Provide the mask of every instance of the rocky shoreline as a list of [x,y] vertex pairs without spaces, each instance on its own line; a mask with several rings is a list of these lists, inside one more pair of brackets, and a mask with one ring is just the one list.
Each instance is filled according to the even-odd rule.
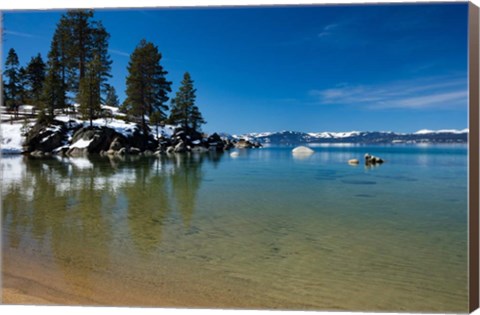
[[145,132],[137,125],[129,129],[120,130],[106,126],[86,126],[73,120],[65,122],[59,120],[55,120],[49,124],[42,122],[38,122],[27,132],[23,146],[23,154],[35,157],[41,157],[55,155],[75,157],[96,154],[104,156],[142,155],[147,156],[159,156],[165,154],[193,152],[199,153],[212,151],[219,152],[228,151],[235,148],[243,149],[248,148],[259,148],[263,146],[259,143],[242,139],[237,140],[220,137],[217,133],[206,135],[189,128],[175,127],[171,135],[163,133],[157,137],[150,128]]

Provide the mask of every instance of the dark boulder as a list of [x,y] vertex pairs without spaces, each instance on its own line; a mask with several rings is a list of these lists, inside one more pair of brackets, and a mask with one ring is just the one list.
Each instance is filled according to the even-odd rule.
[[180,141],[174,148],[174,152],[177,153],[183,153],[187,151],[187,145],[182,141]]
[[149,150],[154,151],[158,146],[158,142],[150,132],[146,134],[143,133],[140,128],[137,128],[130,137],[126,138],[126,146],[130,148],[130,147],[134,147],[139,149],[142,151]]
[[253,142],[244,139],[240,139],[239,141],[235,143],[235,147],[240,149],[249,148],[261,148],[262,146],[260,143],[255,141]]
[[114,130],[110,128],[106,127],[84,127],[77,130],[74,134],[72,138],[71,150],[75,148],[80,149],[85,148],[86,153],[99,153],[102,151],[108,151],[113,140],[118,137],[118,133]]
[[126,153],[126,148],[122,148],[115,153],[118,155],[125,155]]
[[252,146],[250,142],[246,140],[242,139],[240,139],[235,145],[236,148],[242,149],[247,148],[251,148]]
[[109,147],[109,150],[117,151],[124,147],[125,147],[126,139],[123,137],[118,136],[114,138]]
[[208,137],[207,140],[208,143],[213,143],[222,142],[222,140],[220,136],[216,133],[214,133]]
[[160,136],[158,139],[158,143],[157,150],[166,151],[166,149],[170,146],[172,146],[172,142],[171,139],[163,136]]
[[139,148],[133,147],[131,147],[128,152],[129,154],[133,155],[137,155],[141,153],[142,152]]
[[198,145],[202,142],[203,136],[201,133],[191,128],[177,127],[174,131],[174,132],[171,138],[171,143],[174,147],[175,146],[181,141],[187,146],[193,146]]
[[51,152],[55,149],[60,147],[66,143],[67,139],[66,131],[67,131],[65,124],[62,122],[54,120],[53,122],[49,124],[45,122],[40,122],[36,124],[30,129],[26,135],[26,139],[24,145],[24,152],[31,153],[35,151],[44,152]]
[[365,165],[370,166],[368,165],[373,165],[380,164],[384,163],[384,160],[378,157],[374,156],[371,155],[367,153],[364,157],[365,159]]
[[235,147],[235,144],[231,141],[228,139],[226,140],[224,140],[224,148],[222,149],[226,150],[229,150]]
[[216,133],[214,133],[207,138],[207,144],[210,150],[220,152],[224,150],[224,142],[220,136]]

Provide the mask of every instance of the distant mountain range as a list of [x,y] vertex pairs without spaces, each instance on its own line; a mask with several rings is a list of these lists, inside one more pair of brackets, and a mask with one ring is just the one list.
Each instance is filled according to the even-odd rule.
[[294,131],[268,132],[260,133],[252,133],[228,136],[235,139],[242,139],[259,142],[263,144],[280,145],[288,145],[326,143],[348,143],[371,144],[375,144],[418,143],[467,143],[468,139],[468,129],[460,130],[438,130],[436,131],[423,129],[413,133],[401,133],[378,131],[323,132],[309,133]]

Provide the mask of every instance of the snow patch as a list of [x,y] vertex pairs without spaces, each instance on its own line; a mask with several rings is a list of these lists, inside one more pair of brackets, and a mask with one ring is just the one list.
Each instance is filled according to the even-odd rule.
[[0,136],[1,140],[0,142],[1,152],[4,154],[20,154],[23,150],[22,146],[25,138],[22,134],[22,128],[23,124],[17,123],[12,124],[6,123],[2,123],[0,126]]
[[93,139],[88,140],[80,139],[70,146],[70,148],[78,148],[82,149],[83,148],[87,148],[93,140]]

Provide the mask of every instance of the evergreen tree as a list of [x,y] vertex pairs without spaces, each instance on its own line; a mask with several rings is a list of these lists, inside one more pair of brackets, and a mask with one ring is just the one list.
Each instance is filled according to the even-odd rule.
[[93,22],[92,37],[91,36],[92,43],[92,47],[91,51],[87,55],[87,60],[93,60],[90,58],[99,58],[99,76],[101,84],[101,92],[106,94],[109,87],[107,79],[111,77],[110,71],[112,62],[108,53],[108,41],[110,37],[109,33],[106,30],[100,20]]
[[9,110],[13,111],[17,111],[20,101],[19,99],[20,95],[20,69],[18,56],[12,47],[9,51],[6,59],[4,75],[5,79],[4,85],[5,99],[5,105]]
[[34,105],[38,105],[40,103],[42,91],[45,79],[45,70],[46,66],[40,54],[36,55],[38,56],[32,58],[26,68],[26,85],[28,89],[27,98],[30,103]]
[[109,85],[107,88],[107,92],[105,101],[105,105],[111,106],[114,107],[118,107],[119,105],[119,100],[114,87]]
[[62,61],[61,45],[55,36],[52,42],[50,51],[48,55],[47,72],[43,87],[41,99],[41,105],[42,111],[48,113],[49,119],[53,119],[56,108],[57,109],[65,108],[66,104],[66,84],[62,76]]
[[195,104],[196,94],[196,90],[193,85],[193,81],[191,78],[190,73],[186,72],[181,83],[181,86],[175,97],[172,101],[172,106],[170,118],[169,120],[174,123],[179,124],[184,128],[191,128],[195,130],[199,129],[201,125],[206,123],[203,117],[198,108]]
[[101,109],[101,75],[102,67],[99,55],[91,61],[87,63],[84,76],[80,81],[79,92],[80,110],[84,119],[89,119],[91,127],[93,124],[93,119],[100,113]]
[[28,98],[28,88],[27,73],[26,68],[22,67],[20,67],[18,73],[18,88],[19,86],[18,95],[18,104],[20,105],[28,103],[29,99]]
[[191,128],[197,131],[199,130],[202,124],[206,124],[206,122],[203,117],[197,106],[193,106],[192,109],[190,118],[191,120]]
[[59,77],[62,85],[65,90],[65,99],[61,102],[67,105],[67,93],[69,84],[72,80],[71,81],[72,72],[74,67],[73,60],[68,57],[68,52],[70,48],[71,44],[70,39],[72,36],[72,32],[69,21],[67,20],[65,15],[61,17],[61,18],[58,24],[53,37],[51,45],[51,50],[49,54],[55,54],[57,60],[56,61],[55,71],[58,71],[55,75]]
[[6,95],[5,86],[3,78],[3,76],[0,76],[0,81],[1,87],[0,87],[2,92],[2,96],[1,98],[2,102],[1,106],[7,107],[6,106]]
[[92,61],[95,57],[100,59],[100,66],[99,71],[103,89],[106,88],[105,81],[110,76],[111,64],[110,56],[108,54],[108,43],[109,35],[100,21],[93,21],[94,14],[92,10],[70,10],[62,16],[57,26],[54,37],[57,41],[60,54],[59,56],[61,77],[63,82],[67,86],[68,90],[78,97],[80,82],[85,76],[87,64]]
[[168,73],[163,68],[160,63],[162,57],[156,46],[149,42],[143,39],[139,44],[131,55],[128,67],[128,75],[126,81],[126,92],[127,98],[125,101],[125,105],[130,113],[137,117],[141,118],[143,128],[146,135],[147,127],[145,117],[151,115],[155,112],[158,112],[162,119],[166,117],[165,112],[169,107],[165,104],[168,100],[168,92],[171,92],[171,82],[167,81],[165,75]]
[[[78,93],[80,81],[85,75],[86,64],[88,61],[88,50],[93,46],[91,39],[92,31],[91,20],[93,17],[93,10],[68,10],[67,13],[62,16],[58,26],[59,35],[66,41],[62,43],[65,58],[62,61],[67,70],[68,76],[68,88],[75,93]],[[63,38],[63,36],[68,36],[68,38]]]

